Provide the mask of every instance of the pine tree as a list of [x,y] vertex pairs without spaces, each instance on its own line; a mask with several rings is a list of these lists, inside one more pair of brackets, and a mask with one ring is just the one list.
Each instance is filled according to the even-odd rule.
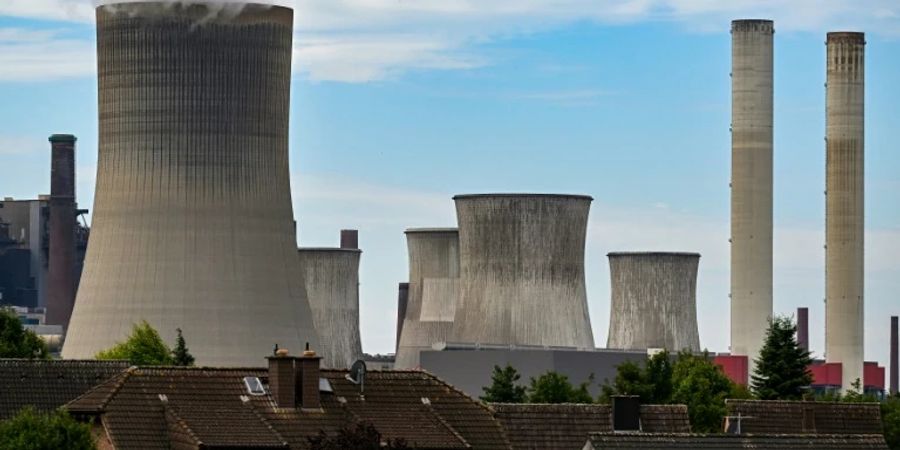
[[506,367],[494,366],[492,377],[492,384],[488,387],[483,387],[484,395],[480,397],[482,401],[490,403],[524,403],[526,399],[526,387],[517,385],[520,376],[516,369],[507,363]]
[[177,331],[176,347],[172,352],[173,361],[176,366],[193,366],[195,358],[190,354],[180,328],[178,328]]
[[812,383],[812,376],[808,367],[811,362],[810,353],[799,346],[796,339],[796,327],[791,318],[787,317],[776,317],[770,321],[763,347],[760,352],[759,358],[755,360],[756,367],[752,376],[752,387],[754,392],[759,399],[768,400],[776,399],[791,400],[802,399],[803,389]]

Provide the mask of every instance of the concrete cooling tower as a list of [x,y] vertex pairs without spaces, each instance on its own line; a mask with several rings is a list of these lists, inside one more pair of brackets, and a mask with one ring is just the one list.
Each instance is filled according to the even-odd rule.
[[452,342],[494,344],[539,345],[593,348],[594,344],[588,312],[585,288],[584,259],[586,230],[591,197],[572,195],[528,194],[455,195],[459,230],[460,268],[460,301],[456,312]]
[[321,339],[320,346],[324,367],[346,368],[362,356],[359,322],[359,269],[361,250],[354,248],[300,248],[298,252],[309,300],[313,315],[313,322]]
[[172,345],[177,328],[181,328],[198,365],[258,365],[261,356],[271,353],[274,343],[299,352],[307,341],[317,350],[319,346],[297,256],[288,167],[288,124],[291,72],[293,10],[287,8],[255,5],[225,10],[204,4],[163,2],[100,6],[96,11],[99,94],[99,156],[93,224],[84,270],[63,352],[65,358],[87,358],[127,337],[134,323],[146,319]]
[[731,24],[732,44],[732,128],[731,217],[731,354],[748,356],[751,372],[764,340],[769,321],[773,312],[773,44],[774,26],[771,20],[735,20]]
[[419,355],[422,350],[430,350],[433,344],[449,341],[451,330],[458,300],[459,272],[459,236],[456,228],[423,228],[406,230],[409,260],[409,279],[405,315],[402,325],[394,368],[402,369],[419,367]]
[[842,381],[844,389],[849,389],[854,380],[863,380],[864,340],[864,65],[865,34],[852,32],[833,32],[827,34],[826,147],[826,361],[842,363]]
[[698,267],[700,255],[695,253],[630,252],[608,253],[611,278],[611,305],[609,334],[607,347],[613,349],[639,349],[662,348],[675,352],[686,349],[695,352],[700,351],[700,347],[696,308],[696,292]]

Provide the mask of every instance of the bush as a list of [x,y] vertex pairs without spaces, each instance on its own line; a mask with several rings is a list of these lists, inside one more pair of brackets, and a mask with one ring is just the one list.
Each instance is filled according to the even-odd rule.
[[518,380],[521,378],[517,371],[511,365],[507,364],[504,368],[495,365],[492,374],[492,384],[488,387],[483,387],[484,395],[480,397],[482,401],[492,403],[524,403],[526,400],[526,388],[517,384]]
[[65,412],[60,410],[45,414],[36,412],[31,406],[20,411],[11,419],[0,423],[0,450],[56,450],[60,449],[75,450],[88,450],[96,448],[91,432],[91,425],[77,422]]
[[528,390],[529,402],[536,403],[592,403],[593,400],[588,390],[589,385],[592,381],[592,377],[587,381],[575,387],[570,383],[567,376],[551,371],[549,371],[536,379],[531,377],[531,383]]
[[96,355],[96,359],[103,360],[126,360],[135,365],[175,365],[171,350],[164,342],[156,330],[145,321],[133,326],[132,333],[125,342],[119,343],[109,349],[100,352]]
[[14,314],[12,310],[5,308],[0,308],[0,358],[8,358],[49,359],[49,351],[47,346],[42,339],[33,332],[24,328],[18,317]]

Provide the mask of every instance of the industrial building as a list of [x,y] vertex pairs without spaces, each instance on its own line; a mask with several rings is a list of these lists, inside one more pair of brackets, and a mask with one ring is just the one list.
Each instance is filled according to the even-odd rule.
[[198,365],[250,366],[275,346],[298,350],[308,343],[320,349],[297,252],[288,167],[288,137],[293,27],[293,10],[283,7],[249,4],[240,9],[223,10],[212,4],[149,2],[97,7],[96,12],[99,109],[98,167],[92,234],[77,299],[62,354],[66,358],[88,358],[124,339],[135,323],[146,319],[167,342],[174,342],[176,329],[181,328]]

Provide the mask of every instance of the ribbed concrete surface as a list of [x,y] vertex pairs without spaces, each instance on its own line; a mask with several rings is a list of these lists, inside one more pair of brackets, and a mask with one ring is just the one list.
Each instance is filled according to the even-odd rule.
[[358,249],[338,248],[300,248],[298,253],[313,317],[313,322],[322,341],[317,351],[323,358],[323,367],[346,368],[362,356],[362,352],[359,325],[359,265],[362,252]]
[[632,252],[628,253],[612,253],[608,254],[611,277],[611,309],[607,349],[636,349],[665,348],[673,353],[685,349],[695,352],[701,351],[696,310],[696,293],[698,266],[700,255],[695,253]]
[[753,361],[758,357],[773,310],[773,41],[774,23],[768,20],[737,20],[732,22],[732,156],[731,203],[731,353],[748,356],[752,371]]
[[591,198],[586,196],[533,194],[481,194],[455,196],[459,229],[460,267],[460,299],[456,313],[452,338],[456,342],[502,344],[567,346],[591,349],[594,345],[585,292],[584,251],[587,222]]
[[826,361],[831,362],[842,362],[843,388],[848,389],[855,380],[863,378],[864,346],[864,74],[864,53],[865,39],[863,33],[836,32],[827,34],[826,143]]
[[448,341],[458,299],[459,265],[459,248],[458,231],[454,228],[432,228],[406,230],[409,260],[409,281],[406,313],[401,332],[395,363],[396,369],[414,368],[419,366],[419,353],[423,350],[430,350],[435,343]]
[[143,3],[98,8],[99,146],[97,182],[92,233],[70,329],[63,350],[64,358],[87,358],[125,338],[135,321],[148,320],[170,344],[181,327],[198,365],[257,366],[276,344],[299,352],[308,340],[315,349],[319,344],[303,284],[297,254],[289,184],[288,137],[293,12],[287,8],[247,5],[238,16],[220,16],[207,6],[166,3]]

